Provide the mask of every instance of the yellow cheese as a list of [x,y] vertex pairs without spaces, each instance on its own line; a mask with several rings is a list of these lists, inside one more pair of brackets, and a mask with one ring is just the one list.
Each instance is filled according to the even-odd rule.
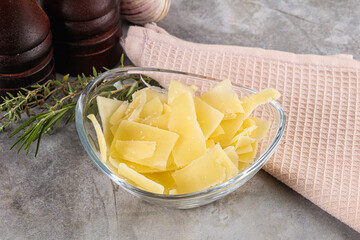
[[122,120],[125,116],[125,112],[127,111],[129,104],[129,102],[125,101],[124,101],[112,115],[109,121],[112,126],[110,128],[112,135],[114,136],[116,132],[118,127]]
[[237,136],[250,136],[250,135],[257,127],[257,126],[254,120],[253,121],[250,117],[246,119],[245,119],[242,124],[238,132],[237,131]]
[[210,149],[207,153],[196,159],[189,164],[183,168],[174,172],[172,176],[175,181],[177,188],[177,193],[182,194],[200,191],[216,185],[236,175],[238,170],[229,158],[219,145],[215,145],[212,149]]
[[265,89],[255,94],[250,95],[248,98],[257,105],[257,106],[261,104],[271,102],[269,101],[275,100],[281,97],[281,95],[277,90],[270,88],[266,89]]
[[[116,140],[127,141],[152,141],[156,142],[156,148],[152,157],[141,159],[133,160],[133,162],[153,168],[162,170],[166,170],[167,162],[171,152],[179,136],[175,133],[140,123],[129,121],[124,119],[119,126],[117,131],[114,137],[114,139],[110,148],[110,155],[114,158],[123,158],[116,149]],[[141,151],[141,149],[138,150]]]
[[173,154],[171,153],[168,160],[166,170],[169,171],[173,171],[179,169],[179,167],[175,164]]
[[230,146],[224,149],[225,152],[233,163],[238,170],[238,165],[239,159],[238,155],[235,150],[234,146]]
[[254,160],[256,154],[257,146],[257,141],[256,141],[252,143],[251,146],[253,150],[254,151],[252,151],[245,153],[237,155],[239,156],[239,162],[241,162],[252,163]]
[[247,117],[246,114],[238,114],[236,118],[234,119],[228,120],[224,120],[220,123],[222,130],[223,128],[224,133],[213,137],[213,138],[215,141],[220,143],[222,147],[225,147],[230,145],[233,138],[241,126],[245,118]]
[[169,194],[169,191],[172,189],[176,188],[176,184],[172,176],[173,171],[167,171],[163,172],[153,173],[148,173],[144,174],[144,176],[151,180],[152,180],[164,186],[164,194]]
[[187,91],[174,99],[170,106],[171,110],[168,127],[170,131],[177,133],[180,136],[172,151],[174,158],[175,163],[177,166],[182,167],[188,164],[193,160],[203,155],[206,151],[206,146],[205,139],[198,122],[197,123],[195,108],[193,98]]
[[153,99],[147,102],[144,106],[140,115],[141,118],[144,119],[150,116],[156,116],[160,115],[163,111],[163,104],[160,99],[159,97],[154,97]]
[[168,125],[170,114],[170,112],[166,113],[165,113],[159,116],[150,117],[143,120],[142,123],[152,126],[157,127],[161,129],[168,130]]
[[154,141],[133,141],[135,140],[126,141],[116,140],[115,147],[119,156],[123,159],[126,160],[131,161],[135,161],[151,157],[153,156],[156,148],[156,142]]
[[168,194],[171,195],[177,195],[178,194],[177,189],[170,189]]
[[243,162],[239,161],[238,164],[238,168],[240,172],[244,170],[250,166],[250,163],[246,162]]
[[233,113],[244,113],[244,110],[238,96],[232,88],[232,86],[230,80],[224,80],[218,84],[213,88],[207,92],[202,94],[200,98],[213,107],[217,109],[221,112],[225,114],[226,117],[228,115],[233,116]]
[[254,117],[250,117],[250,119],[254,121],[257,127],[254,131],[251,132],[250,137],[258,140],[263,138],[265,136],[269,129],[271,124],[270,122],[261,120],[261,119]]
[[240,155],[241,154],[247,153],[249,152],[253,152],[254,149],[253,149],[251,144],[247,144],[249,145],[246,145],[236,149],[236,153]]
[[230,145],[231,141],[242,125],[244,120],[247,119],[255,108],[260,105],[276,99],[281,95],[275,90],[273,89],[266,89],[262,91],[244,98],[240,99],[244,112],[245,113],[238,113],[236,118],[228,120],[223,120],[220,124],[223,129],[225,133],[221,135],[214,137],[215,141],[220,143],[224,147]]
[[214,145],[215,147],[215,143],[213,139],[209,139],[207,140],[206,141],[206,148],[209,149],[213,147]]
[[224,114],[219,111],[208,104],[199,98],[195,96],[194,100],[196,112],[197,120],[199,124],[205,138],[207,140],[210,136],[215,130],[218,127],[224,116]]
[[[120,163],[125,163],[127,166],[140,173],[154,173],[166,171],[152,168],[142,165],[129,161],[117,158],[112,158],[110,155],[109,158],[108,158],[111,165],[117,169]],[[169,168],[169,172],[171,170],[175,170],[176,168],[172,167],[174,168]],[[168,171],[168,169],[165,170]]]
[[172,175],[175,181],[177,186],[177,190],[178,194],[183,194],[195,192],[203,190],[211,187],[221,183],[225,180],[226,176],[225,171],[225,167],[218,164],[215,160],[210,159],[206,159],[203,156],[199,161],[194,161],[182,169],[175,171]]
[[95,129],[97,136],[100,152],[100,157],[101,161],[105,163],[107,159],[107,146],[105,138],[100,126],[94,114],[91,114],[87,116],[91,121]]
[[227,113],[226,115],[225,113],[223,120],[227,120],[234,119],[238,116],[237,115],[236,113]]
[[118,173],[122,176],[130,180],[135,183],[138,187],[144,190],[155,193],[162,194],[164,193],[164,186],[156,182],[149,179],[130,168],[125,164],[124,163],[120,163],[118,167]]
[[[107,159],[110,160],[106,163],[105,163],[106,165],[112,173],[113,174],[120,178],[124,178],[118,173],[118,166],[119,164],[116,165],[116,167],[112,164],[110,159],[112,158],[110,157]],[[135,187],[136,185],[131,182],[129,179],[129,184],[133,184]]]
[[185,93],[189,93],[193,98],[195,96],[195,92],[192,88],[185,85],[177,81],[171,81],[168,92],[168,104],[171,105],[175,98]]
[[148,102],[157,97],[159,98],[162,103],[166,103],[168,98],[167,93],[161,92],[155,89],[149,88],[144,88],[140,90],[139,90],[134,93],[133,92],[132,98],[134,99],[138,97],[142,94],[145,94],[146,96],[147,102]]
[[225,133],[223,127],[222,129],[221,125],[218,125],[218,126],[211,135],[210,138],[213,138]]
[[97,96],[96,99],[99,113],[102,124],[104,136],[107,143],[111,143],[113,136],[110,129],[111,126],[109,120],[110,117],[115,111],[123,102],[118,100]]
[[115,125],[119,124],[121,120],[124,116],[126,111],[129,104],[129,102],[125,101],[116,109],[116,110],[111,116],[109,120],[109,121],[111,125]]
[[256,140],[247,136],[243,136],[239,134],[240,135],[235,136],[232,142],[232,143],[235,147],[235,149],[236,149],[249,145],[255,141]]
[[147,100],[147,96],[144,91],[136,98],[134,98],[133,102],[129,104],[128,108],[125,114],[125,118],[130,121],[140,121],[140,114],[142,111],[145,105]]
[[152,126],[157,127],[161,129],[168,130],[168,124],[171,110],[169,106],[168,105],[164,103],[163,106],[163,112],[161,115],[157,116],[150,116],[145,118],[142,122],[143,123]]
[[[118,175],[127,179],[129,183],[147,191],[163,194],[184,194],[203,190],[223,182],[233,177],[239,172],[249,167],[254,160],[257,149],[257,140],[263,138],[271,125],[267,122],[250,116],[255,107],[280,97],[279,93],[273,89],[267,89],[256,94],[240,99],[232,88],[230,81],[225,80],[199,98],[195,96],[196,88],[187,86],[175,81],[171,82],[168,94],[150,88],[146,88],[134,93],[132,103],[120,102],[99,97],[98,106],[104,130],[114,136],[112,141],[103,134],[95,116],[88,116],[93,122],[98,138],[102,162],[108,160],[107,166]],[[110,148],[106,147],[106,142],[111,143]]]
[[120,118],[119,123],[116,124],[110,127],[110,130],[113,136],[116,134],[118,126],[119,126],[122,120]]
[[[141,100],[146,102],[146,94],[142,91],[141,90],[136,92],[132,95],[132,100],[129,104],[124,114],[124,117],[122,117],[127,119],[134,110],[135,109],[140,105]],[[135,96],[136,93],[136,98]]]
[[112,158],[110,155],[109,158],[108,157],[110,165],[115,168],[118,169],[118,167],[121,161],[117,160],[119,159]]

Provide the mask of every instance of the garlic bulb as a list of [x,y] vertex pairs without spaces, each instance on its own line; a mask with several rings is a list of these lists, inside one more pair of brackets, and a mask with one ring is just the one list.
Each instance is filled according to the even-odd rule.
[[122,17],[129,21],[133,23],[139,24],[143,24],[153,22],[157,22],[161,20],[165,17],[169,10],[171,4],[171,0],[120,0],[120,5],[121,13]]

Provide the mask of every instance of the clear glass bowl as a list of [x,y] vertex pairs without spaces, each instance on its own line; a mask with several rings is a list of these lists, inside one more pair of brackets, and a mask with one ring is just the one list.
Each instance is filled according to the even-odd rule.
[[[200,93],[208,90],[217,84],[220,80],[188,73],[154,68],[147,68],[131,67],[129,68],[119,68],[110,70],[100,75],[90,82],[79,98],[76,109],[76,127],[81,141],[85,149],[97,166],[113,181],[128,192],[148,202],[161,206],[182,209],[193,208],[207,204],[225,196],[240,187],[255,175],[272,155],[277,147],[283,135],[285,127],[285,115],[281,106],[275,101],[260,106],[254,111],[253,115],[271,122],[269,131],[265,138],[259,141],[258,148],[254,162],[246,169],[231,179],[223,183],[208,189],[190,194],[174,195],[157,194],[145,191],[133,186],[128,183],[118,175],[116,170],[111,165],[104,164],[100,159],[100,155],[98,143],[95,131],[91,123],[86,116],[94,111],[97,107],[93,100],[102,90],[112,85],[118,86],[120,78],[127,77],[131,78],[134,74],[151,77],[160,83],[166,89],[172,80],[176,80],[184,83],[188,85],[193,85],[197,86]],[[257,91],[242,87],[234,86],[234,89],[239,96],[242,97],[255,93]],[[95,116],[99,119],[99,116]]]

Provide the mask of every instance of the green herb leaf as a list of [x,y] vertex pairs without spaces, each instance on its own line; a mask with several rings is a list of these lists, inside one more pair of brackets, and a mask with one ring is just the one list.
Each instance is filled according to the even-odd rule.
[[[51,134],[54,129],[62,123],[67,124],[75,118],[76,99],[82,92],[90,81],[100,74],[94,67],[92,76],[87,77],[83,74],[79,75],[74,79],[70,79],[69,74],[65,75],[61,80],[49,80],[43,84],[35,84],[29,89],[23,89],[15,94],[7,93],[7,96],[1,97],[3,101],[0,105],[0,131],[10,128],[14,123],[18,123],[21,119],[23,113],[27,115],[28,119],[9,134],[9,138],[21,133],[11,147],[12,149],[19,144],[17,152],[19,153],[21,149],[25,149],[25,154],[28,154],[32,143],[36,141],[35,157],[38,153],[42,137],[46,134]],[[115,98],[124,101],[131,101],[133,93],[147,86],[141,79],[141,75],[134,75],[130,77],[116,77],[116,80],[121,82],[122,89],[118,89],[113,86],[105,86],[98,91],[98,95]],[[95,97],[89,105],[88,113],[98,114],[96,99]],[[147,84],[159,86],[156,81],[148,77],[142,77]],[[124,56],[122,56],[120,62],[121,66],[124,67]]]

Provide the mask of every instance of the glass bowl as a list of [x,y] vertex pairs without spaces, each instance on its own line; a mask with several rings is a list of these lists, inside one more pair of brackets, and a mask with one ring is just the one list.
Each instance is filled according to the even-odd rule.
[[[109,164],[104,164],[100,159],[100,153],[96,133],[91,122],[86,117],[88,114],[96,112],[97,105],[94,102],[94,98],[110,86],[119,86],[119,79],[127,78],[131,79],[134,74],[150,77],[159,82],[162,87],[167,88],[172,80],[176,80],[189,85],[193,85],[197,86],[200,93],[208,90],[217,84],[220,80],[188,73],[155,68],[151,68],[129,67],[131,68],[119,68],[110,70],[100,75],[90,82],[79,98],[76,109],[76,128],[81,141],[85,149],[97,166],[113,181],[128,192],[148,202],[161,206],[182,209],[192,208],[204,205],[223,197],[232,192],[241,186],[254,176],[264,165],[274,152],[278,145],[284,132],[285,126],[285,115],[281,106],[275,101],[257,107],[253,113],[253,116],[259,117],[272,123],[267,134],[263,139],[259,141],[257,152],[253,163],[247,168],[234,177],[223,183],[202,191],[187,194],[173,195],[157,194],[145,191],[129,184],[117,174],[117,170]],[[255,93],[256,91],[246,88],[234,85],[234,89],[239,96],[242,97]],[[97,113],[96,117],[101,121]]]

